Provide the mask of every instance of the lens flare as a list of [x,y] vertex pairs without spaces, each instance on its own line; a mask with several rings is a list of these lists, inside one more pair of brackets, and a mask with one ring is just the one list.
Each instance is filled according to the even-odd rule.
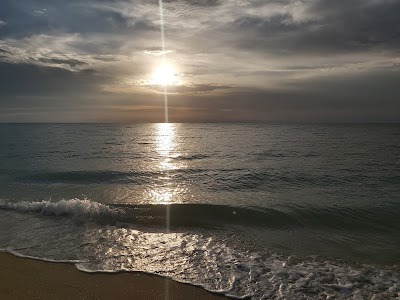
[[[165,43],[164,24],[164,16],[163,1],[159,0],[159,9],[160,21],[161,41],[161,46],[163,53],[162,57],[163,59],[163,63],[165,63],[165,48],[166,50]],[[165,119],[165,123],[169,123],[168,106],[168,100],[167,85],[163,85],[164,89],[164,101]]]

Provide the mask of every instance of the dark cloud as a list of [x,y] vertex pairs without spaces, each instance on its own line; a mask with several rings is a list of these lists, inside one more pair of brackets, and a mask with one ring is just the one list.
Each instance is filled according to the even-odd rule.
[[71,66],[69,67],[74,67],[86,65],[89,63],[73,59],[65,59],[47,58],[39,58],[38,60],[45,63],[56,64],[65,64]]
[[[211,92],[217,90],[225,90],[230,89],[233,87],[231,86],[226,86],[210,84],[195,84],[191,85],[185,85],[169,86],[167,89],[168,93],[182,93],[189,94],[204,93]],[[149,86],[153,89],[160,92],[164,92],[164,88],[159,86]]]
[[370,50],[374,48],[398,50],[400,46],[400,1],[341,1],[320,0],[311,2],[302,12],[303,16],[296,19],[295,10],[291,12],[282,12],[267,18],[259,16],[244,16],[235,20],[229,30],[233,30],[242,34],[235,44],[243,48],[284,54],[291,53],[306,52],[318,54],[322,52],[333,53],[341,52],[341,53],[364,50]]
[[87,70],[80,72],[73,72],[65,69],[53,67],[47,67],[21,63],[20,64],[6,63],[0,63],[0,104],[4,104],[4,99],[8,96],[49,96],[82,95],[91,92],[98,92],[101,84],[108,79],[92,70]]
[[0,48],[0,53],[11,54],[11,52],[7,50],[3,49]]
[[164,3],[174,3],[181,2],[186,3],[190,5],[197,6],[202,6],[207,7],[212,6],[216,6],[221,4],[221,0],[164,0]]
[[156,26],[145,20],[137,20],[137,22],[131,22],[119,11],[102,10],[100,9],[95,10],[89,5],[107,4],[114,3],[118,1],[109,1],[89,0],[84,2],[76,0],[67,1],[59,0],[40,0],[23,1],[3,0],[1,4],[0,19],[10,24],[0,30],[0,38],[5,37],[24,37],[36,34],[51,32],[59,33],[61,32],[78,33],[94,33],[98,32],[105,33],[130,33],[137,31],[159,30],[159,26]]

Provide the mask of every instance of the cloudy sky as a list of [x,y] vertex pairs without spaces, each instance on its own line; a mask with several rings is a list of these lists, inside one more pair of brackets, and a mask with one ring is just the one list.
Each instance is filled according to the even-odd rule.
[[154,79],[164,59],[173,72],[173,81],[167,87],[171,122],[247,121],[286,122],[400,122],[400,0],[164,0],[165,50],[161,48],[160,20],[158,0],[0,0],[0,122],[164,122],[163,86]]

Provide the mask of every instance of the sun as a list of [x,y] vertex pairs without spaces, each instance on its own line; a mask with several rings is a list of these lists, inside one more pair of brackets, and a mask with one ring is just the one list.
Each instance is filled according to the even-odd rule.
[[152,76],[152,78],[151,83],[155,85],[167,86],[177,84],[178,80],[174,69],[170,64],[164,63],[157,67]]

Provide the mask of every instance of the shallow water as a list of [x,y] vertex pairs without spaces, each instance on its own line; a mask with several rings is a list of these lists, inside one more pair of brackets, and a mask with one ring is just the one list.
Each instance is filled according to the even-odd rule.
[[396,298],[400,290],[399,260],[400,256],[399,218],[400,212],[400,125],[312,125],[220,124],[149,124],[131,125],[1,124],[0,131],[0,248],[17,254],[52,260],[74,262],[79,269],[92,272],[107,271],[138,270],[162,275],[237,297],[250,296],[255,299],[334,298],[344,299],[361,297]]

